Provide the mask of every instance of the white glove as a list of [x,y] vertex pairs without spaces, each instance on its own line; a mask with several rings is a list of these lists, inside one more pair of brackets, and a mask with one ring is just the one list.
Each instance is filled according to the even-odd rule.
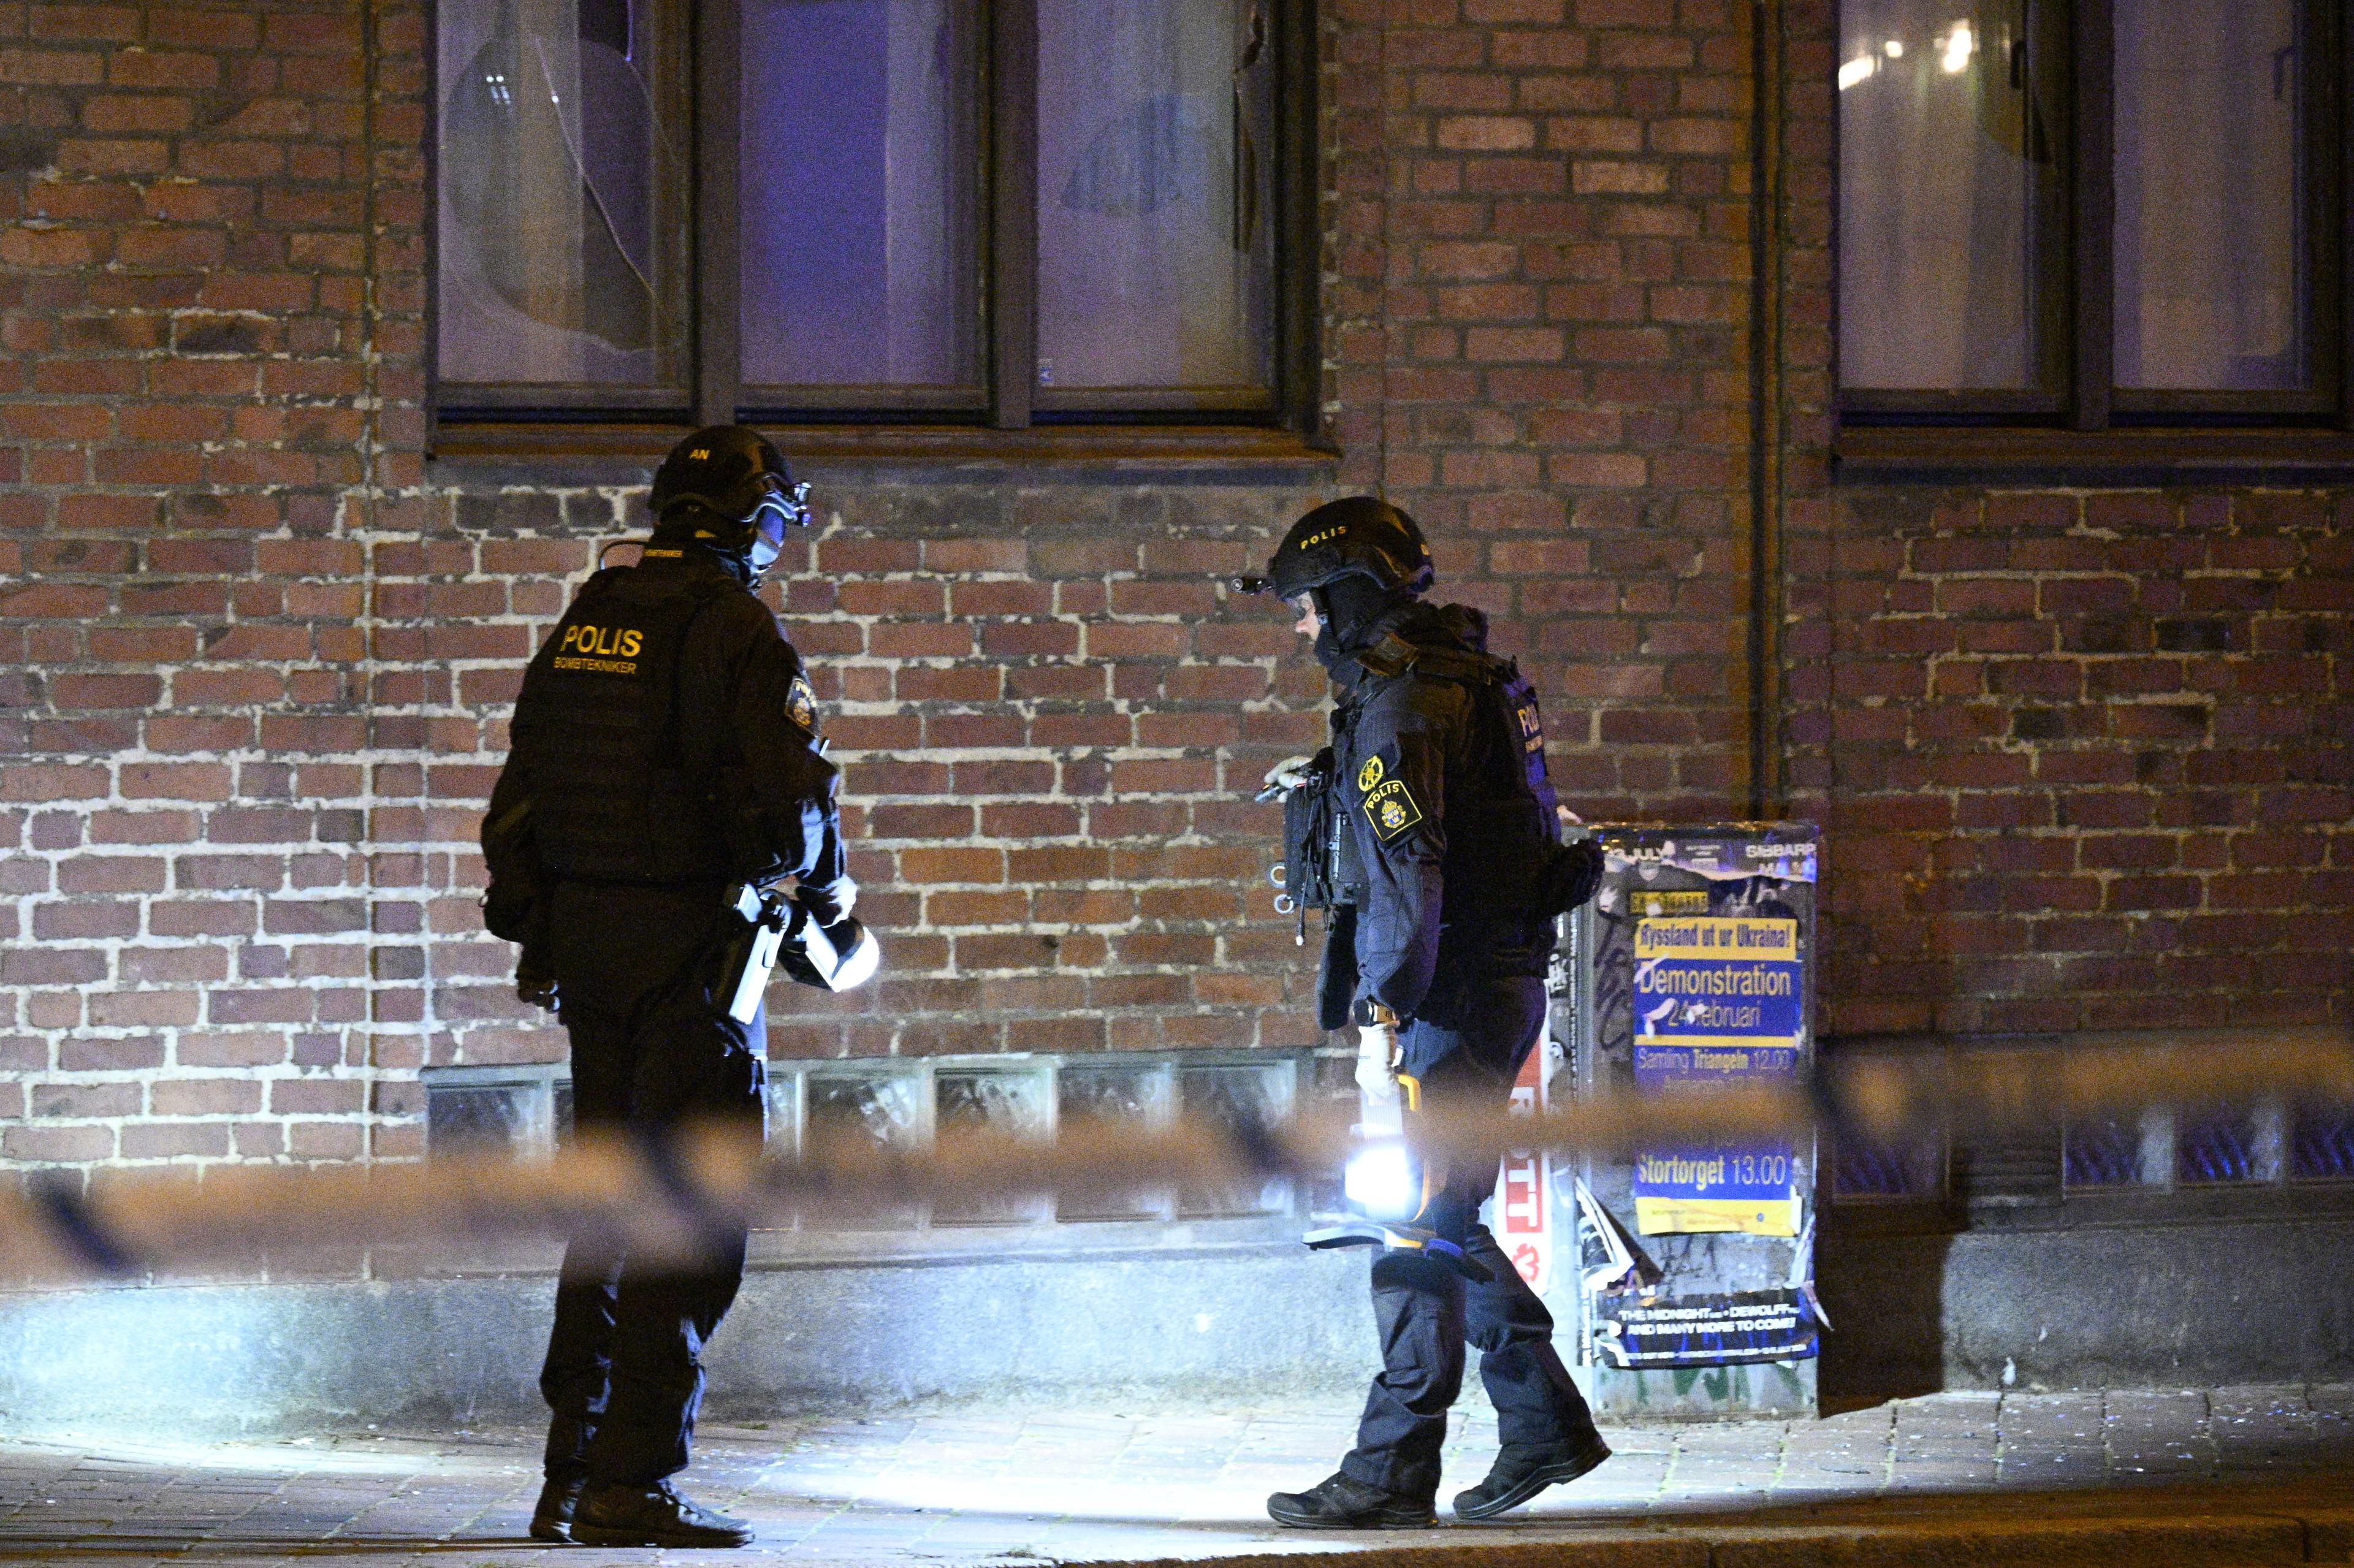
[[1263,780],[1265,788],[1259,798],[1263,800],[1282,800],[1304,785],[1314,759],[1312,756],[1302,755],[1287,758],[1267,771]]
[[1354,1076],[1362,1094],[1375,1100],[1394,1098],[1400,1091],[1394,1066],[1398,1041],[1397,1026],[1390,1022],[1360,1026],[1360,1042]]

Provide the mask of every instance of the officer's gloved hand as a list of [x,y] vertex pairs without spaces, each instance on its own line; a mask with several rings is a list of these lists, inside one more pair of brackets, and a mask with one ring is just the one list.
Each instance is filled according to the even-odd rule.
[[1265,787],[1257,797],[1260,801],[1283,800],[1306,783],[1315,759],[1312,756],[1304,755],[1287,758],[1267,772],[1263,781]]
[[832,927],[848,917],[854,907],[859,890],[858,885],[851,877],[844,875],[822,885],[801,884],[795,895],[821,927]]
[[521,1001],[551,1012],[558,1012],[557,985],[554,971],[542,956],[526,948],[518,960],[516,974],[516,994]]
[[1354,1076],[1362,1094],[1373,1100],[1394,1099],[1400,1091],[1394,1070],[1398,1042],[1397,1025],[1393,1016],[1360,1025],[1359,1049]]

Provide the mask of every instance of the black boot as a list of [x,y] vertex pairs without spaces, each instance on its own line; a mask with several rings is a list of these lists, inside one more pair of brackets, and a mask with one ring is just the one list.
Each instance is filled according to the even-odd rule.
[[704,1508],[681,1496],[666,1479],[646,1487],[606,1486],[590,1488],[582,1494],[573,1520],[572,1540],[582,1544],[604,1546],[740,1547],[751,1542],[754,1531],[744,1521]]
[[545,1483],[534,1510],[528,1532],[531,1539],[550,1543],[567,1543],[572,1541],[571,1529],[578,1503],[585,1484],[582,1479],[577,1478],[560,1481],[551,1478]]
[[1457,1495],[1453,1505],[1457,1518],[1470,1520],[1489,1519],[1524,1503],[1547,1487],[1573,1480],[1593,1470],[1610,1457],[1610,1451],[1597,1434],[1578,1445],[1511,1445],[1500,1449],[1490,1473],[1481,1483]]
[[1432,1499],[1396,1495],[1356,1481],[1341,1472],[1302,1493],[1275,1493],[1268,1498],[1267,1513],[1279,1524],[1299,1528],[1351,1529],[1408,1529],[1432,1526],[1437,1521]]

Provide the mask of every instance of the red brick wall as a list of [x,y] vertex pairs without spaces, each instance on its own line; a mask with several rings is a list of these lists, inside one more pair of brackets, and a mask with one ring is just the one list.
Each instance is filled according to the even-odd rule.
[[1827,800],[1835,858],[1825,983],[1838,1030],[1990,1032],[2339,1022],[2346,1018],[2347,954],[2354,943],[2354,754],[2349,751],[2354,561],[2344,493],[1856,491],[1836,498],[1825,656],[1797,673],[1823,726],[1804,783]]
[[1524,660],[1547,702],[1558,776],[1575,809],[1590,817],[1722,817],[1746,803],[1745,680],[1749,43],[1745,5],[1704,0],[1332,0],[1331,68],[1335,76],[1331,375],[1344,483],[1384,489],[1431,529],[1442,579],[1500,618],[1499,642]]
[[[820,536],[788,557],[787,625],[809,659],[844,782],[863,914],[882,931],[889,962],[878,985],[840,1000],[782,984],[773,992],[772,1052],[792,1057],[1297,1044],[1313,1037],[1297,1000],[1310,980],[1265,880],[1276,810],[1248,801],[1271,760],[1320,743],[1322,681],[1270,600],[1228,598],[1217,581],[1263,561],[1269,540],[1318,491],[1214,484],[1137,489],[1072,482],[1026,488],[948,480],[893,486],[816,469]],[[510,948],[481,935],[472,835],[504,744],[504,715],[525,660],[601,538],[616,535],[618,492],[538,490],[439,497],[425,543],[378,546],[379,646],[387,659],[428,664],[408,725],[423,755],[379,785],[384,831],[419,846],[413,863],[431,939],[424,1047],[434,1064],[553,1060],[561,1040],[513,1001]]]
[[1823,1022],[1832,1033],[2052,1031],[2346,1022],[2354,932],[2354,664],[2353,491],[2341,490],[2042,490],[1836,486],[1830,482],[1832,22],[1830,0],[1787,0],[1784,9],[1777,307],[1785,408],[1777,429],[1786,600],[1782,765],[1792,810],[1828,824]]
[[366,1153],[379,1064],[413,1058],[419,926],[414,895],[376,872],[402,856],[375,838],[376,788],[406,743],[375,727],[370,685],[392,677],[372,650],[367,563],[373,535],[406,525],[387,497],[419,472],[419,8],[277,0],[271,4],[0,6],[0,662],[6,761],[0,783],[0,1161],[353,1157]]
[[[426,468],[419,419],[423,129],[418,8],[357,0],[125,4],[0,7],[0,1162],[408,1156],[419,1147],[419,1065],[557,1059],[562,1042],[507,994],[508,949],[480,934],[472,837],[521,662],[603,540],[631,526],[631,475]],[[826,518],[787,606],[832,714],[891,978],[847,1004],[779,990],[779,1055],[1298,1044],[1309,960],[1265,904],[1269,811],[1237,800],[1271,758],[1313,743],[1322,684],[1268,604],[1226,602],[1214,585],[1331,488],[1383,488],[1428,524],[1449,590],[1488,609],[1544,691],[1565,798],[1588,818],[1723,816],[1748,800],[1750,7],[1685,0],[1326,0],[1328,412],[1342,450],[1337,474],[1148,484],[1033,473],[815,471]],[[1826,0],[1789,0],[1766,50],[1785,60],[1769,345],[1780,353],[1766,523],[1787,609],[1774,756],[1797,808],[1830,821],[1829,1016],[1839,1029],[2018,1028],[2301,1016],[2340,1004],[2346,897],[2345,552],[2333,497],[1837,491],[1827,482],[1829,76]]]

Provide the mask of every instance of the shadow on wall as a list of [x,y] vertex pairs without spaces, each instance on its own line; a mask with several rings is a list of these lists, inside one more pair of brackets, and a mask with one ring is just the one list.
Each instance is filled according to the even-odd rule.
[[2354,1377],[2353,1214],[2290,1219],[2221,1219],[2163,1225],[2054,1224],[1971,1213],[1968,1227],[1935,1234],[1867,1234],[1847,1226],[1828,1233],[1818,1255],[1818,1287],[1835,1331],[1826,1336],[1820,1383],[1827,1409],[1946,1389],[2163,1387],[2338,1381]]
[[1946,1387],[1945,1361],[1945,1285],[1954,1235],[1949,1233],[1899,1234],[1846,1234],[1827,1226],[1816,1255],[1816,1286],[1831,1327],[1823,1336],[1818,1394],[1825,1412],[1937,1392]]

